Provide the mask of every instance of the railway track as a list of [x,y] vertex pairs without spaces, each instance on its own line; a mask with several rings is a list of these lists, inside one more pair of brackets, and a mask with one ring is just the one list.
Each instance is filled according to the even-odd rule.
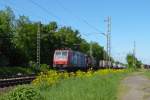
[[28,75],[30,76],[20,76],[13,78],[6,78],[0,79],[0,88],[2,88],[12,86],[18,85],[27,84],[31,83],[35,78],[35,76],[31,75],[32,76]]

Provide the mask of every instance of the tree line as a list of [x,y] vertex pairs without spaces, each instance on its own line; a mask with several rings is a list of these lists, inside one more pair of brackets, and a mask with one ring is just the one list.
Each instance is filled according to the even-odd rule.
[[143,64],[142,61],[139,60],[134,54],[130,53],[128,55],[127,53],[126,59],[128,64],[128,68],[135,68],[133,69],[141,68]]
[[[8,7],[0,11],[0,66],[28,66],[30,62],[36,62],[37,39],[38,22],[34,22],[29,19],[28,17],[23,15],[16,18],[13,11],[12,12],[11,8]],[[104,59],[103,55],[107,55],[107,54],[102,46],[95,42],[90,43],[86,41],[86,40],[82,38],[80,32],[77,30],[72,29],[71,27],[66,26],[58,27],[58,24],[54,21],[53,21],[46,24],[41,23],[40,28],[40,32],[41,36],[40,40],[41,48],[40,47],[41,53],[41,63],[44,64],[52,65],[53,59],[54,50],[60,48],[68,47],[69,48],[80,51],[89,55],[90,55],[90,45],[92,45],[93,49],[93,55],[97,62],[100,60]],[[79,48],[77,48],[76,44],[80,44]]]

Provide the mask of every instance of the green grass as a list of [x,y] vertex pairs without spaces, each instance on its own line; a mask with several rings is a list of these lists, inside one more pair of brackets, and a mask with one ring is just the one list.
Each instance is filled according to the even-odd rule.
[[88,78],[82,78],[84,79],[78,78],[71,78],[66,80],[62,80],[59,84],[52,87],[47,88],[43,88],[41,91],[42,96],[46,99],[44,100],[116,100],[117,98],[117,91],[120,80],[126,75],[122,74],[116,74],[114,75],[103,76],[95,75],[94,77]]
[[[128,75],[129,72],[120,72],[122,73],[117,73],[101,74],[103,75],[97,74],[93,74],[92,76],[86,77],[73,77],[73,76],[69,78],[61,79],[60,79],[58,83],[51,85],[51,86],[46,84],[46,82],[44,82],[40,85],[35,85],[37,86],[33,87],[33,90],[38,90],[40,95],[38,96],[42,98],[41,100],[117,100],[118,88],[119,85],[121,80],[127,75]],[[2,95],[3,97],[4,99],[6,94],[6,97],[8,93]],[[16,99],[19,100],[29,100],[27,99]],[[14,90],[9,91],[11,92],[15,91]],[[19,93],[21,93],[23,96],[22,92],[17,92]],[[52,75],[53,75],[53,73],[49,74]],[[23,92],[24,93],[26,94],[26,92]],[[29,94],[30,96],[30,91]],[[0,99],[1,100],[1,96]],[[32,88],[32,85],[31,86]]]
[[150,78],[150,70],[145,70],[144,73],[144,75]]
[[32,68],[26,67],[0,67],[0,75],[10,75],[20,73],[27,74],[31,74],[33,72]]

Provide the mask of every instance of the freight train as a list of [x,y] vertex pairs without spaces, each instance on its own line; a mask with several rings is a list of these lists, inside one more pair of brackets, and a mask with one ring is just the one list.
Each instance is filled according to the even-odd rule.
[[91,68],[92,69],[104,69],[109,68],[118,69],[122,69],[126,67],[120,64],[116,64],[109,61],[101,60],[99,61],[99,65],[95,65],[97,64],[93,57],[91,57],[86,54],[82,53],[78,51],[76,51],[69,49],[57,49],[59,50],[55,50],[54,54],[53,63],[53,68],[61,70],[72,70],[70,71],[79,70],[86,70]]
[[150,69],[150,65],[145,64],[142,66],[146,69]]
[[99,62],[99,68],[102,69],[110,68],[115,69],[125,69],[127,67],[125,65],[118,63],[112,63],[111,61],[101,60]]
[[88,69],[92,67],[96,67],[96,61],[94,59],[87,55],[78,51],[76,51],[69,49],[58,49],[60,50],[55,50],[54,54],[53,63],[53,68],[57,69],[61,69],[74,70],[79,70],[77,69],[83,70]]

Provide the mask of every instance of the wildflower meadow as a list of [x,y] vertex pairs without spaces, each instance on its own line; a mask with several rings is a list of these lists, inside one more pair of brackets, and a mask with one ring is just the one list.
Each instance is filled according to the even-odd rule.
[[[33,94],[34,98],[40,97],[40,100],[116,100],[117,98],[117,92],[118,86],[120,82],[130,71],[126,69],[105,69],[103,70],[92,71],[90,70],[86,72],[78,71],[74,73],[73,72],[71,73],[63,72],[61,73],[54,70],[50,70],[46,72],[41,72],[36,78],[30,85],[26,85],[17,87],[17,90],[14,89],[2,97],[6,99],[2,99],[4,100],[17,100],[15,99],[13,99],[12,96],[15,98],[23,95],[28,96],[21,99],[17,99],[18,100],[31,100],[26,98],[30,97],[31,98]],[[22,92],[22,90],[29,91],[27,92]],[[21,94],[20,92],[19,90],[21,90]],[[38,92],[36,91],[34,90],[38,90]],[[26,86],[27,90],[25,88]],[[31,90],[32,92],[32,93],[30,92]],[[30,87],[29,89],[27,88]],[[12,98],[7,98],[10,97]]]

